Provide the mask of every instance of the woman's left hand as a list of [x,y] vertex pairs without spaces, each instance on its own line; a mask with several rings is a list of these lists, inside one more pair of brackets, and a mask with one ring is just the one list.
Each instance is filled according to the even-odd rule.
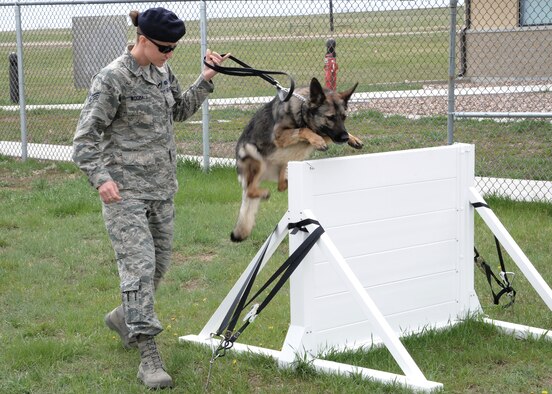
[[[207,48],[205,56],[205,62],[212,65],[219,65],[227,59],[230,55],[230,53],[226,54],[223,56],[216,52],[214,52]],[[204,66],[203,69],[203,77],[206,81],[210,81],[217,73],[216,71],[208,67]]]

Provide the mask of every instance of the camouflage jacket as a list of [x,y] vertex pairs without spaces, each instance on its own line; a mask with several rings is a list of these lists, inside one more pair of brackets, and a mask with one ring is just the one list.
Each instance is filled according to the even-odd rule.
[[213,88],[213,84],[204,80],[201,76],[183,93],[178,82],[167,63],[162,69],[150,65],[149,72],[145,72],[130,53],[129,48],[125,53],[103,69],[93,78],[87,99],[81,114],[73,141],[73,160],[86,173],[91,184],[96,188],[108,180],[117,182],[122,198],[129,197],[152,200],[170,199],[177,190],[176,169],[176,147],[172,121],[183,121],[196,112]]

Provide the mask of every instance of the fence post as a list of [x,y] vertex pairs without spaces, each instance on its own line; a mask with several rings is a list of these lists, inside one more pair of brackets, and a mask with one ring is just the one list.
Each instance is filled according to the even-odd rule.
[[330,28],[330,32],[334,32],[334,20],[333,5],[333,1],[331,0],[329,0],[329,10]]
[[23,62],[23,43],[22,36],[21,17],[19,0],[16,0],[15,8],[17,53],[18,63],[17,61],[19,96],[20,116],[21,138],[21,157],[24,162],[27,158],[27,131],[26,116],[24,83]]
[[455,100],[455,74],[456,64],[455,60],[456,52],[456,28],[457,6],[457,0],[450,0],[450,31],[449,54],[449,60],[448,103],[447,133],[448,137],[448,144],[451,145],[454,141],[454,122]]
[[[202,128],[203,150],[203,169],[205,172],[209,171],[210,150],[209,143],[209,107],[208,98],[202,103]],[[203,0],[200,5],[200,22],[201,44],[201,64],[200,71],[203,67],[203,60],[205,56],[207,48],[207,21],[206,0]]]
[[450,0],[450,32],[449,55],[449,60],[448,103],[448,115],[447,124],[448,144],[451,145],[454,141],[454,122],[455,100],[455,74],[456,64],[455,60],[456,52],[456,28],[457,6],[457,0]]

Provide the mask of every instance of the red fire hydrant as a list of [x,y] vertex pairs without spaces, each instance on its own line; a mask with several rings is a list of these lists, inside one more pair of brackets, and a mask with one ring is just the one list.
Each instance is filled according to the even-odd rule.
[[336,41],[333,39],[328,39],[326,42],[326,47],[327,49],[324,61],[325,79],[325,83],[326,87],[332,90],[336,90],[337,75],[338,67],[336,60],[336,53],[335,49],[336,45]]

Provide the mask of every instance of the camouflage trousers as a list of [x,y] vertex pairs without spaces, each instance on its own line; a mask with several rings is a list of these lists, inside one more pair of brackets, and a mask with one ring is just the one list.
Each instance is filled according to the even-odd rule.
[[121,285],[122,301],[125,316],[125,320],[130,332],[130,337],[134,337],[140,334],[151,335],[156,335],[163,330],[154,310],[154,301],[155,291],[170,265],[175,211],[173,200],[153,201],[124,198],[121,202],[109,204],[103,204],[103,215],[107,231],[111,240],[116,256]]

